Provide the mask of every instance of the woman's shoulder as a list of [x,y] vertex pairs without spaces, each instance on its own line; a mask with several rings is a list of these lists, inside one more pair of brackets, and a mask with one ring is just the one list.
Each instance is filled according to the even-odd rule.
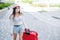
[[11,18],[12,17],[15,15],[11,14]]
[[25,15],[21,12],[20,11],[20,16],[24,16]]
[[24,15],[22,14],[24,13],[20,12],[21,15]]

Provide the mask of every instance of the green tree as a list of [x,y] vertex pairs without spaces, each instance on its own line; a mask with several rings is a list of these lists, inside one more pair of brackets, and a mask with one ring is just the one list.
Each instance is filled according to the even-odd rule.
[[7,2],[12,3],[16,0],[7,0]]
[[32,0],[22,0],[22,2],[27,3],[32,3]]

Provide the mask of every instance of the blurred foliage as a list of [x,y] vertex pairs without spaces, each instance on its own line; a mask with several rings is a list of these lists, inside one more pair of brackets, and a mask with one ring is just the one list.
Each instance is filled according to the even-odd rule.
[[10,3],[12,3],[16,1],[14,0],[8,0],[5,2]]
[[49,7],[47,6],[52,7],[59,7],[60,9],[60,4],[47,4],[49,5],[43,4],[31,4],[31,6],[42,7]]
[[60,4],[49,4],[50,7],[59,7],[60,9]]
[[47,7],[47,5],[45,4],[31,4],[31,6],[42,7]]
[[6,3],[0,2],[0,9],[2,9],[11,5],[10,3]]
[[33,0],[22,0],[23,3],[27,3],[31,5],[31,6],[40,7],[49,7],[47,6],[52,7],[59,7],[60,9],[60,4],[47,4],[49,5],[45,4],[40,4],[42,3],[37,4],[33,4]]
[[32,3],[32,0],[22,0],[23,3]]

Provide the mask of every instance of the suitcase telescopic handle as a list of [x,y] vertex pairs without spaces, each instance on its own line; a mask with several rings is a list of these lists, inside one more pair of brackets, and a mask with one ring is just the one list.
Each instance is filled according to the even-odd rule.
[[25,34],[30,35],[30,30],[25,28]]

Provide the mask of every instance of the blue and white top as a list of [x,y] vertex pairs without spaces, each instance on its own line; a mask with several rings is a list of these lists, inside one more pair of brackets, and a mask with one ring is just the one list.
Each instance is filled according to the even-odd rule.
[[10,17],[10,21],[11,25],[21,25],[22,24],[26,27],[24,28],[28,28],[27,24],[26,23],[24,15],[21,15],[17,17],[16,18],[15,16],[13,20],[13,15],[11,16]]
[[[13,32],[13,28],[14,26],[12,25],[21,25],[22,23],[24,26],[24,28],[28,28],[28,25],[27,27],[24,15],[18,16],[19,17],[14,17],[14,18],[13,20],[13,15],[11,15],[9,19],[10,19],[10,22],[11,26],[10,24],[11,28],[11,33],[13,33],[12,30]],[[25,24],[23,24],[23,23],[24,23]]]
[[13,15],[10,16],[11,23],[10,21],[11,25],[19,25],[23,24],[23,21],[25,25],[24,16],[25,15],[19,15],[18,17],[14,17],[14,18],[13,20]]
[[22,16],[14,17],[13,21],[14,25],[19,25],[23,24],[23,16],[21,15]]

